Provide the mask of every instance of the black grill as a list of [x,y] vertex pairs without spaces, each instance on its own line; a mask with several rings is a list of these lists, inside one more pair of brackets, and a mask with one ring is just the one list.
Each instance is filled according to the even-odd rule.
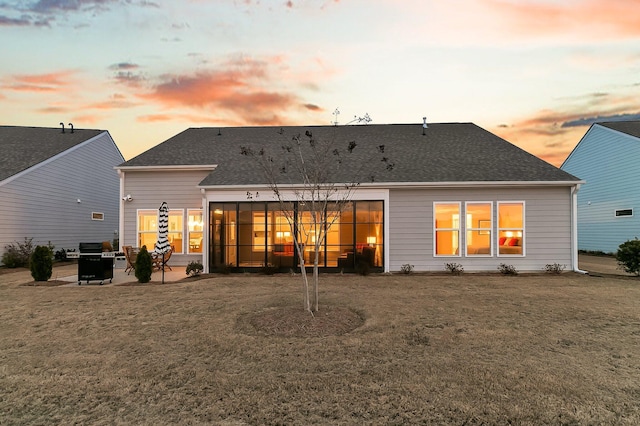
[[101,243],[79,243],[78,273],[78,286],[83,281],[90,282],[88,281],[99,280],[101,286],[106,278],[112,282],[113,277],[114,257],[112,252],[107,256],[103,256],[103,244]]

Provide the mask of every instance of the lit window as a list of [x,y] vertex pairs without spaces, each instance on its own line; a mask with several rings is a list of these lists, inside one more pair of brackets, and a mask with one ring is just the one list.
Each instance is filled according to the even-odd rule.
[[188,210],[188,234],[189,248],[188,246],[189,253],[202,253],[203,229],[203,214],[201,208],[196,210]]
[[[157,241],[158,223],[158,210],[138,210],[138,247],[146,246],[148,251],[153,251]],[[174,253],[183,253],[183,210],[170,210],[168,226],[169,230],[168,237],[170,245],[174,248]]]
[[480,202],[470,202],[466,204],[466,252],[467,256],[488,256],[492,255],[492,249],[491,245],[492,239],[492,203],[488,202],[478,203]]
[[436,256],[459,256],[460,234],[460,203],[434,203],[434,252]]
[[498,255],[524,255],[525,228],[524,227],[524,202],[498,202]]

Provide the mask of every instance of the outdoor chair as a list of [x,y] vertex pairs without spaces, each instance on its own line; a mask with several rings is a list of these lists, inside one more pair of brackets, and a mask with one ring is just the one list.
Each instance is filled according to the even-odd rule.
[[152,258],[153,268],[156,271],[163,270],[163,265],[170,270],[173,270],[168,264],[169,259],[170,259],[172,254],[175,250],[175,245],[171,245],[171,250],[163,255],[157,254]]
[[124,252],[127,265],[126,266],[125,271],[129,275],[131,271],[135,271],[135,263],[137,255],[137,253],[133,248],[132,246],[123,246],[123,250]]

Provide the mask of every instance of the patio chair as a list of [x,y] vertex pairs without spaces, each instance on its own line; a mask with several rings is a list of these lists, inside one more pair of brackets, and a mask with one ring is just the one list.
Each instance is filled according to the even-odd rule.
[[129,275],[131,271],[135,271],[135,263],[137,255],[137,253],[133,248],[132,246],[123,246],[123,249],[125,256],[127,264],[125,270],[125,271]]
[[171,250],[163,255],[155,255],[152,259],[153,266],[153,270],[158,271],[163,269],[163,265],[170,270],[173,270],[167,263],[171,257],[172,254],[175,250],[175,245],[171,245]]

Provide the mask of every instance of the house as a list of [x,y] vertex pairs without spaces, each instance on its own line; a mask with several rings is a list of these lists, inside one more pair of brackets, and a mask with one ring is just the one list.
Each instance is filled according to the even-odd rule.
[[119,179],[114,167],[125,160],[107,131],[68,128],[63,132],[61,128],[51,128],[0,126],[0,229],[0,256],[5,250],[5,246],[31,238],[34,245],[54,244],[56,250],[67,249],[77,249],[81,241],[111,241],[118,236],[119,198]]
[[561,166],[566,172],[579,176],[587,182],[578,193],[578,246],[580,250],[609,252],[615,253],[623,242],[640,236],[640,194],[637,189],[640,178],[640,121],[597,122],[591,126]]
[[[445,263],[459,263],[467,271],[495,271],[501,263],[512,265],[520,271],[540,271],[548,264],[558,263],[577,270],[575,199],[581,180],[547,163],[472,123],[421,124],[337,126],[279,127],[190,128],[117,167],[121,180],[121,244],[152,248],[156,240],[158,208],[164,200],[170,207],[169,237],[175,249],[172,262],[177,265],[196,260],[202,262],[208,272],[227,264],[236,270],[256,270],[263,265],[272,264],[286,271],[298,264],[292,244],[309,219],[299,212],[301,205],[293,203],[284,211],[266,184],[265,175],[252,158],[241,154],[241,147],[271,152],[277,160],[277,152],[291,143],[292,135],[307,134],[320,141],[333,140],[343,145],[354,143],[353,156],[346,156],[334,176],[334,182],[349,182],[349,172],[365,165],[365,177],[352,195],[351,202],[328,231],[321,253],[321,266],[328,271],[350,271],[364,261],[375,271],[399,271],[404,264],[414,265],[414,271],[443,271]],[[279,188],[284,197],[294,200],[293,191],[300,182],[281,175]],[[393,163],[393,169],[384,161],[365,162],[365,155],[384,145],[384,157]]]

